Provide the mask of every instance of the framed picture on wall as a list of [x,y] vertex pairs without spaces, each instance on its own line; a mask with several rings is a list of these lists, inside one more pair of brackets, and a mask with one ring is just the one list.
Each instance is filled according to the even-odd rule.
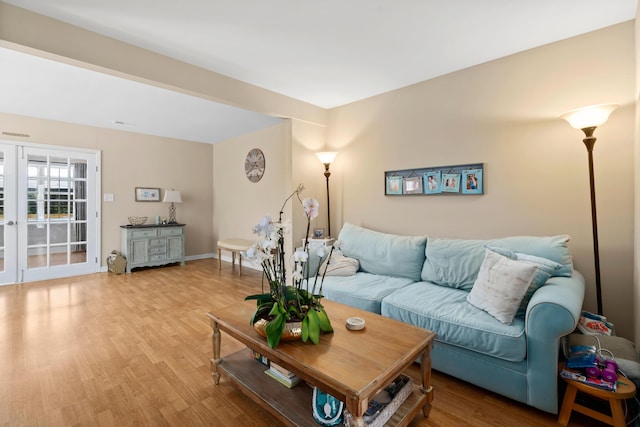
[[441,184],[443,192],[454,192],[458,194],[460,186],[460,179],[461,175],[456,173],[442,173],[442,179]]
[[388,176],[386,179],[386,189],[385,194],[390,195],[399,195],[403,194],[403,190],[402,186],[403,184],[403,180],[402,176]]
[[156,202],[160,201],[160,188],[135,187],[135,201],[140,202]]
[[415,176],[404,178],[404,191],[403,189],[404,194],[423,194],[423,182],[421,176]]
[[441,171],[431,171],[433,172],[428,172],[423,175],[424,184],[423,182],[424,190],[424,194],[436,194],[442,192],[441,181]]
[[483,194],[483,189],[482,170],[478,169],[473,169],[471,170],[467,170],[462,172],[462,194]]

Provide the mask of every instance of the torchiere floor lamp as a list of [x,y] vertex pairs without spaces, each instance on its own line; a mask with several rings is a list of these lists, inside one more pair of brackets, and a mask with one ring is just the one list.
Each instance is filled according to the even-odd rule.
[[585,107],[568,112],[560,116],[564,119],[574,128],[582,130],[585,134],[583,141],[588,151],[588,157],[592,221],[593,239],[595,270],[597,309],[599,315],[603,315],[601,288],[599,254],[597,224],[594,178],[593,157],[593,150],[596,140],[593,134],[596,128],[606,122],[612,111],[616,109],[619,105],[609,104],[603,104]]
[[329,185],[329,181],[330,173],[329,169],[330,165],[335,159],[338,153],[336,152],[317,152],[316,155],[323,164],[324,164],[325,168],[324,176],[326,177],[327,206],[327,213],[328,217],[327,228],[327,238],[331,237],[330,216],[330,206]]

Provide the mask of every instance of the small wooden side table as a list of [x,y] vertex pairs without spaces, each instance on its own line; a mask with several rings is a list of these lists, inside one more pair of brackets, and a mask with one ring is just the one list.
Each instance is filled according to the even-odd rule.
[[[636,392],[636,386],[627,378],[623,377],[618,379],[617,389],[615,392],[597,388],[580,382],[565,378],[562,379],[567,383],[567,387],[558,419],[558,423],[566,427],[572,411],[576,411],[615,427],[624,427],[626,423],[621,401],[627,399],[632,398]],[[612,416],[601,413],[582,405],[574,402],[578,391],[582,392],[593,397],[609,401]]]

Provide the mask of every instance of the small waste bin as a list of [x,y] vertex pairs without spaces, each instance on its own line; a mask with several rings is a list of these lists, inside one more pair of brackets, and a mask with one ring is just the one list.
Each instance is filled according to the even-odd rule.
[[107,258],[108,271],[116,274],[120,274],[125,273],[126,269],[126,259],[119,251],[113,250]]

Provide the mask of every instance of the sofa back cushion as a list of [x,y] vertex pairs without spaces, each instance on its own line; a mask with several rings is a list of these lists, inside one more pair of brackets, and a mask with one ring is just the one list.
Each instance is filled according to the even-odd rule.
[[569,236],[565,235],[547,237],[525,236],[516,236],[487,240],[476,240],[433,238],[429,237],[426,247],[426,258],[421,275],[422,280],[445,286],[467,290],[471,290],[476,279],[484,258],[486,246],[508,249],[512,251],[548,259],[558,263],[562,266],[554,272],[553,276],[571,277],[573,269],[572,258],[568,245]]
[[425,246],[427,241],[427,237],[409,236],[403,236],[379,232],[354,225],[346,222],[342,228],[338,238],[341,243],[340,249],[345,256],[358,259],[361,271],[369,273],[395,277],[407,278],[419,282],[425,259]]

